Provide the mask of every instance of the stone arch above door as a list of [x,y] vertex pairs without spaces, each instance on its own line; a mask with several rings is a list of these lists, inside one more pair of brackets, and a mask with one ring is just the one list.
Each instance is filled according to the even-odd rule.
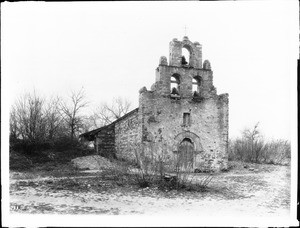
[[201,153],[203,150],[200,140],[200,137],[194,133],[192,132],[183,132],[181,133],[180,133],[176,136],[175,136],[174,140],[175,142],[173,146],[173,151],[177,151],[180,144],[185,138],[190,139],[194,145],[195,151],[196,154]]

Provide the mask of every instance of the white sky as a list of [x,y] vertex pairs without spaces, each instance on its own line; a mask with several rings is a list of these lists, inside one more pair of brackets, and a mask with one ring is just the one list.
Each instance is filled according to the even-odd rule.
[[219,2],[129,2],[45,3],[41,2],[9,3],[1,4],[1,60],[3,100],[8,105],[24,92],[35,90],[45,96],[56,95],[67,96],[71,90],[78,90],[83,86],[90,101],[91,110],[103,101],[111,101],[112,97],[122,96],[131,100],[134,104],[133,108],[138,106],[138,90],[145,85],[149,89],[155,79],[155,72],[160,56],[169,56],[169,42],[174,38],[181,40],[184,35],[184,26],[187,25],[187,35],[192,42],[197,41],[203,45],[203,59],[210,60],[214,76],[214,83],[218,93],[229,93],[230,137],[238,136],[245,126],[252,126],[259,121],[261,130],[267,138],[279,138],[290,139],[291,133],[291,118],[295,118],[296,102],[296,64],[299,48],[298,1],[283,1],[279,2],[269,1],[247,1],[243,2],[229,1]]
[[[296,60],[299,54],[299,8],[298,1],[261,1],[177,2],[93,2],[81,3],[77,2],[67,3],[22,2],[1,4],[1,130],[8,128],[8,108],[22,93],[35,90],[44,96],[57,95],[65,96],[72,90],[78,90],[83,86],[91,103],[91,109],[103,101],[108,101],[117,96],[127,97],[134,102],[134,108],[138,106],[138,90],[144,85],[149,89],[155,79],[155,69],[158,65],[159,56],[169,56],[169,42],[174,38],[182,39],[184,35],[184,25],[188,27],[187,34],[191,41],[199,41],[203,46],[203,57],[210,60],[214,74],[214,84],[217,88],[218,93],[229,93],[230,104],[230,137],[237,136],[244,127],[253,125],[259,120],[261,129],[267,138],[272,138],[297,139],[296,70]],[[3,197],[3,220],[12,222],[16,226],[27,224],[43,226],[66,224],[76,226],[91,224],[95,226],[116,224],[121,226],[125,224],[172,225],[186,225],[213,224],[220,221],[220,225],[236,223],[238,227],[258,223],[269,227],[271,223],[262,223],[266,218],[247,220],[241,218],[227,219],[184,219],[178,216],[163,220],[158,218],[130,217],[126,220],[121,216],[114,220],[103,216],[90,218],[89,216],[48,216],[26,215],[27,220],[20,216],[8,214],[9,197]],[[292,165],[292,209],[296,208],[296,181],[297,167]],[[2,152],[1,157],[1,169],[8,171],[8,153]],[[8,134],[1,134],[1,150],[8,152],[8,144]],[[9,176],[1,172],[4,193],[8,193]],[[294,157],[297,162],[297,143],[293,140]],[[278,225],[282,218],[278,217],[270,226]],[[296,218],[296,209],[292,215]],[[293,219],[293,226],[298,223]],[[284,222],[282,226],[290,226]]]

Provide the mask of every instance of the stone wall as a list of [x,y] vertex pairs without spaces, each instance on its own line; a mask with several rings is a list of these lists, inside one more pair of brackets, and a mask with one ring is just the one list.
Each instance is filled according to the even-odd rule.
[[[216,89],[213,85],[213,74],[209,61],[205,60],[202,68],[202,59],[201,46],[197,42],[192,43],[187,39],[180,41],[174,39],[170,44],[170,61],[169,66],[165,57],[161,57],[159,61],[159,66],[156,70],[156,81],[152,86],[149,92],[145,87],[140,90],[139,111],[140,130],[142,133],[142,141],[144,146],[144,150],[151,152],[154,144],[157,153],[164,154],[171,160],[175,160],[179,145],[185,137],[192,141],[194,148],[194,169],[207,170],[219,170],[226,169],[228,160],[228,94],[217,95]],[[191,57],[189,66],[182,66],[180,62],[181,52],[184,47],[190,48]],[[179,79],[178,96],[171,96],[171,90],[170,85],[172,75]],[[197,79],[201,82],[198,87],[198,95],[194,97],[192,85],[193,78]],[[190,119],[190,125],[184,125],[183,115],[188,115]]]
[[141,134],[139,134],[138,129],[139,124],[138,119],[138,109],[136,109],[128,113],[114,122],[109,125],[103,127],[99,129],[98,133],[96,134],[94,142],[95,146],[95,150],[99,155],[110,158],[123,158],[129,160],[133,160],[135,155],[134,154],[135,145],[140,141],[138,139]]
[[95,151],[100,155],[109,158],[115,158],[116,153],[115,148],[115,128],[114,124],[112,124],[102,128],[101,129],[97,134],[94,141],[95,145]]
[[180,78],[179,93],[182,98],[192,98],[193,94],[192,89],[192,81],[194,77],[201,78],[202,81],[200,91],[201,91],[200,96],[204,98],[208,98],[216,95],[216,90],[213,84],[213,74],[211,70],[195,69],[184,68],[171,66],[166,66],[160,65],[156,70],[156,83],[152,86],[151,90],[155,91],[159,94],[163,96],[169,96],[171,92],[170,87],[171,78],[174,74]]
[[[158,148],[164,148],[164,151],[158,151],[158,153],[167,153],[166,157],[169,157],[171,161],[176,159],[176,154],[179,145],[184,138],[191,139],[195,147],[194,169],[211,169],[217,171],[227,167],[228,119],[228,104],[226,98],[227,95],[218,96],[200,101],[194,101],[190,99],[186,99],[174,100],[167,97],[162,97],[154,91],[144,91],[140,96],[140,115],[143,116],[142,129],[143,142],[146,149],[151,150],[153,143]],[[183,125],[183,117],[184,113],[189,113],[191,120],[189,126]]]
[[186,60],[188,61],[190,66],[194,68],[201,68],[202,66],[202,46],[197,42],[191,43],[193,42],[189,41],[188,37],[185,36],[182,41],[177,40],[176,38],[171,41],[169,45],[169,53],[170,65],[174,66],[181,67],[182,48],[186,48],[189,51],[190,55],[190,59]]
[[135,110],[122,118],[121,120],[116,122],[115,127],[115,147],[116,153],[118,158],[122,158],[127,160],[131,160],[135,159],[135,150],[138,149],[139,144],[141,135],[141,132],[139,132],[138,110],[139,109],[135,109]]

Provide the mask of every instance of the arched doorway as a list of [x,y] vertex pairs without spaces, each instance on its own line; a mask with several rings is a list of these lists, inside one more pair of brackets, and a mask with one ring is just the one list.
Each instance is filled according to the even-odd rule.
[[194,145],[190,138],[184,138],[180,144],[179,143],[178,154],[178,164],[180,168],[180,169],[188,171],[193,169],[194,157]]

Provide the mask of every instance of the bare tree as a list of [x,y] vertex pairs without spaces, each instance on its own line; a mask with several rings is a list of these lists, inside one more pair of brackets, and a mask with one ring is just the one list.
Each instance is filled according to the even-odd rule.
[[263,143],[260,143],[259,139],[261,138],[261,135],[259,130],[258,129],[259,122],[257,122],[253,128],[254,129],[247,128],[242,132],[243,138],[246,139],[248,145],[246,146],[250,146],[250,154],[247,154],[251,156],[251,160],[257,163],[258,163],[261,149],[262,149],[263,145]]
[[18,116],[16,108],[16,105],[13,105],[10,112],[10,117],[9,121],[10,129],[10,138],[11,140],[15,140],[19,138],[20,134],[20,128],[18,120]]
[[63,123],[63,119],[60,112],[60,102],[61,98],[59,97],[52,98],[54,97],[52,97],[47,103],[45,110],[45,118],[46,124],[47,122],[46,129],[47,139],[51,142],[56,138],[62,135],[64,135],[65,131]]
[[87,107],[88,103],[86,100],[85,92],[82,88],[81,90],[76,92],[72,91],[72,92],[69,98],[69,102],[63,101],[60,105],[62,113],[63,118],[68,126],[71,140],[73,140],[75,136],[75,133],[79,131],[82,128],[83,124],[83,116],[80,115],[80,111],[81,112],[83,108]]
[[105,125],[112,123],[114,121],[127,113],[131,108],[131,102],[125,98],[117,97],[119,98],[113,98],[112,102],[110,103],[103,103],[99,106],[98,107],[92,116],[90,116],[90,120],[92,123],[94,127],[98,128]]
[[82,132],[87,132],[92,130],[96,128],[98,128],[97,122],[95,121],[97,121],[94,116],[94,114],[89,116],[85,115],[87,116],[82,116],[83,121]]
[[43,111],[44,105],[44,99],[40,97],[34,92],[34,94],[26,94],[20,97],[17,101],[13,106],[10,115],[10,127],[11,135],[14,135],[14,137],[20,137],[31,142],[35,142],[43,140],[45,137],[45,128],[46,124],[44,120],[44,115]]
[[285,161],[285,160],[290,158],[291,146],[289,141],[281,139],[276,139],[278,140],[273,140],[267,143],[266,144],[261,154],[262,160],[265,163],[279,164],[283,164]]
[[242,131],[242,137],[234,139],[229,141],[229,158],[232,160],[240,160],[248,162],[278,164],[287,164],[290,157],[291,146],[289,141],[280,139],[268,141],[266,142],[264,138],[261,134],[258,128],[259,122],[252,128],[247,128]]

